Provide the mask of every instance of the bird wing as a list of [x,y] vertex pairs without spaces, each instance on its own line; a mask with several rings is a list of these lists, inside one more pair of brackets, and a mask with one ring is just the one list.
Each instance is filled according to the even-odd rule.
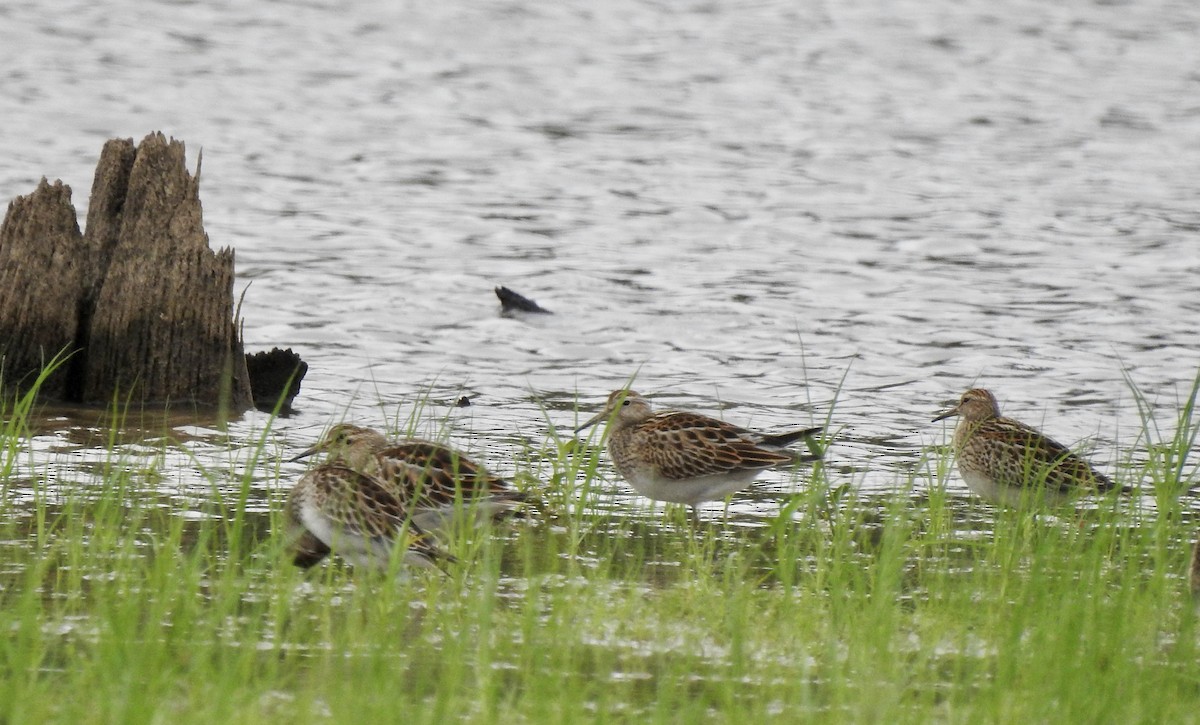
[[[409,510],[388,484],[373,476],[361,474],[355,489],[361,504],[354,510],[362,512],[359,533],[383,544],[388,544],[403,536],[405,540],[401,542],[408,554],[431,564],[441,560],[453,561],[453,557],[440,549],[436,545],[411,517]],[[347,529],[353,531],[352,525],[347,523]]]
[[765,469],[793,462],[792,454],[762,448],[756,443],[757,434],[729,423],[694,413],[672,411],[653,416],[638,432],[647,438],[645,448],[662,476],[672,479],[683,479],[742,470]]
[[340,490],[346,500],[340,510],[344,512],[338,523],[349,532],[371,539],[392,539],[407,525],[411,527],[410,517],[403,503],[393,490],[377,477],[356,471],[341,472],[346,484]]
[[494,476],[464,455],[446,446],[426,441],[412,440],[391,446],[377,453],[386,479],[400,487],[402,498],[417,505],[449,505],[466,498],[473,498],[490,495],[504,495],[512,493],[510,484],[503,479]]
[[1066,447],[1029,426],[1011,419],[993,419],[1001,424],[989,426],[994,421],[985,421],[982,427],[990,429],[985,433],[995,443],[1009,448],[1013,454],[1002,459],[1010,462],[1010,470],[1005,470],[1005,475],[1015,482],[1044,480],[1048,489],[1065,493],[1076,490],[1082,486],[1105,492],[1113,487],[1112,481],[1096,470],[1085,460]]

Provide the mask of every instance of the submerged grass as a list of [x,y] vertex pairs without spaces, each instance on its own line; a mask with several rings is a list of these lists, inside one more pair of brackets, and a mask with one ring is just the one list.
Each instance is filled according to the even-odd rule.
[[[542,512],[451,543],[463,562],[444,574],[369,577],[333,562],[306,573],[288,565],[272,532],[278,514],[251,514],[251,476],[215,482],[208,516],[182,516],[157,498],[154,466],[114,445],[96,484],[67,490],[17,475],[30,398],[6,402],[0,469],[0,722],[141,722],[384,721],[747,721],[809,717],[835,721],[1189,721],[1200,706],[1200,667],[1195,612],[1185,584],[1190,516],[1176,498],[1194,476],[1187,457],[1195,434],[1192,393],[1175,430],[1163,437],[1146,421],[1146,446],[1158,452],[1120,472],[1123,481],[1172,482],[1175,505],[1140,508],[1129,500],[1048,515],[1001,511],[946,493],[947,462],[932,451],[893,495],[865,494],[820,465],[765,526],[739,526],[715,516],[694,528],[682,513],[623,515],[604,509],[597,448],[554,437],[528,453],[528,471],[519,476],[545,496]],[[266,456],[266,431],[237,467],[249,471]]]

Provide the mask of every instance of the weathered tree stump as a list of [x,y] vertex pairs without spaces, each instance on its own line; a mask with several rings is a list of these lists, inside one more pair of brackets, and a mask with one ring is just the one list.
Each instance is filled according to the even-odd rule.
[[[0,371],[8,384],[22,387],[33,382],[47,363],[60,351],[78,348],[80,307],[90,282],[89,258],[70,199],[71,190],[60,182],[49,185],[44,178],[34,192],[11,202],[0,230]],[[67,367],[61,365],[42,385],[43,393],[56,398],[69,399]]]
[[80,234],[67,185],[42,181],[32,194],[12,201],[0,231],[0,358],[5,384],[28,385],[56,353],[70,351],[70,361],[43,383],[42,395],[71,402],[102,403],[120,400],[224,406],[238,413],[252,407],[254,399],[233,302],[234,252],[227,248],[215,253],[209,249],[199,196],[200,162],[194,177],[187,172],[184,144],[154,132],[135,147],[131,139],[113,139],[104,146],[95,176],[85,234]]

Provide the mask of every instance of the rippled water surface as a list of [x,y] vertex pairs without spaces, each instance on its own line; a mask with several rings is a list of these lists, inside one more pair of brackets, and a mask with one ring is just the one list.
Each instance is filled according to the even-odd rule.
[[[1139,423],[1125,374],[1157,404],[1168,429],[1196,371],[1200,297],[1200,5],[1188,2],[726,2],[656,3],[82,2],[49,14],[40,3],[18,0],[0,6],[0,197],[30,193],[42,175],[72,184],[81,218],[103,141],[161,130],[204,154],[202,196],[211,244],[236,248],[248,348],[293,347],[311,366],[295,416],[275,423],[269,452],[294,453],[342,417],[376,425],[403,423],[426,395],[417,430],[436,431],[448,415],[450,439],[510,474],[525,447],[540,445],[553,425],[573,426],[577,399],[589,413],[629,378],[661,404],[707,411],[754,427],[777,428],[823,421],[834,399],[832,469],[853,485],[882,490],[899,486],[924,447],[944,442],[945,430],[928,421],[944,400],[977,383],[993,388],[1006,411],[1069,443],[1092,438],[1097,462],[1107,470],[1134,446]],[[185,445],[167,460],[184,511],[205,495],[195,464],[221,469],[266,421],[252,414],[230,428],[232,444],[201,425],[178,428]],[[68,480],[94,456],[68,415],[34,443]],[[491,289],[499,283],[518,289],[557,314],[503,318]],[[275,468],[262,465],[264,509]],[[751,511],[775,506],[751,496]],[[464,393],[474,405],[450,407]]]

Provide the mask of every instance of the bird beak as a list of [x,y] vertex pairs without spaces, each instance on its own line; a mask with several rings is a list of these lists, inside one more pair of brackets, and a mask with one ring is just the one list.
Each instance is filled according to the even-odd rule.
[[286,462],[295,462],[313,455],[324,449],[320,445],[316,445],[307,449],[301,453],[287,460]]
[[605,409],[575,429],[576,434],[577,433],[605,419],[611,412],[607,407]]
[[932,419],[932,422],[936,422],[955,415],[959,414],[960,405],[956,403],[950,408],[940,413]]

